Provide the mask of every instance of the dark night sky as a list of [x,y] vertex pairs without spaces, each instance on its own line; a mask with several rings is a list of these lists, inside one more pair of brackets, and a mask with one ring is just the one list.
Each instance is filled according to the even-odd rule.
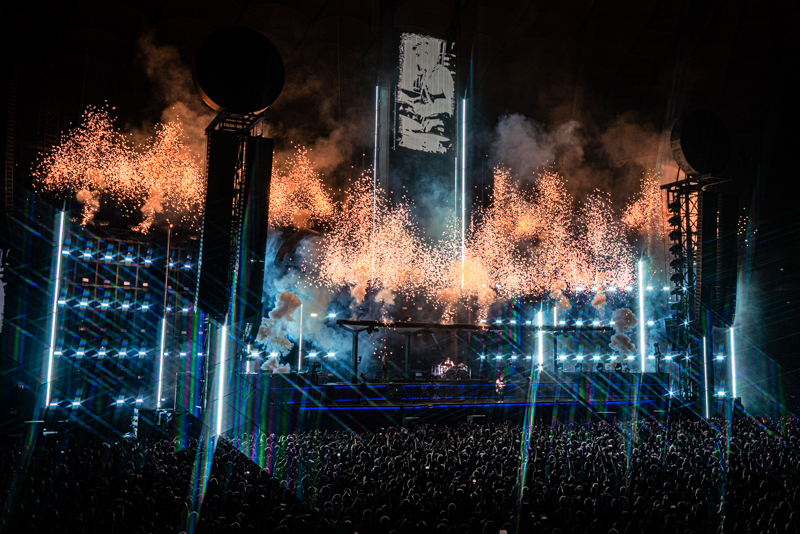
[[[53,1],[7,1],[0,10],[3,37],[2,136],[6,146],[10,105],[14,101],[14,187],[25,187],[35,155],[53,142],[55,133],[76,122],[85,105],[107,102],[116,109],[122,124],[138,127],[161,119],[164,108],[180,100],[201,119],[208,114],[187,79],[196,46],[215,28],[237,24],[255,28],[269,37],[281,51],[286,64],[288,85],[267,116],[279,145],[289,141],[310,143],[341,130],[340,154],[332,154],[333,166],[350,162],[342,153],[368,144],[363,125],[371,116],[371,94],[380,69],[385,69],[387,53],[386,28],[457,39],[459,90],[469,91],[479,111],[481,127],[489,133],[503,114],[520,113],[550,128],[569,120],[579,120],[588,137],[598,135],[623,114],[659,133],[683,113],[700,108],[711,109],[723,119],[731,133],[734,155],[723,176],[732,179],[727,187],[753,215],[757,231],[750,268],[759,292],[755,305],[764,321],[760,346],[794,368],[800,315],[800,212],[797,207],[796,126],[800,121],[797,78],[800,63],[800,6],[794,1],[587,0],[553,1],[316,0],[307,2],[232,0]],[[150,75],[142,44],[143,35],[156,50],[169,51]]]

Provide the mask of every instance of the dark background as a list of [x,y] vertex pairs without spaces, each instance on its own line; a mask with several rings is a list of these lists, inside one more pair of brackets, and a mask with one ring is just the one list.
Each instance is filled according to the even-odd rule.
[[[30,188],[30,173],[39,152],[48,150],[89,105],[111,105],[123,128],[145,130],[178,101],[185,117],[201,125],[212,113],[204,107],[188,79],[194,52],[205,36],[218,27],[238,24],[260,30],[276,44],[286,62],[287,82],[283,94],[266,115],[279,149],[294,143],[313,143],[332,184],[346,179],[351,163],[369,159],[374,83],[394,67],[392,47],[400,30],[455,39],[460,93],[468,92],[480,117],[475,126],[489,132],[503,114],[520,113],[547,126],[577,119],[590,137],[626,113],[657,131],[665,130],[681,114],[699,108],[711,109],[725,121],[731,133],[734,157],[723,175],[731,180],[726,189],[739,194],[753,230],[745,263],[751,341],[790,369],[796,369],[800,304],[800,212],[797,206],[797,125],[800,120],[797,77],[800,68],[800,8],[796,1],[584,0],[565,1],[519,0],[484,2],[473,0],[332,0],[269,2],[246,0],[33,1],[5,2],[0,10],[3,61],[0,91],[0,142],[5,149],[5,187]],[[142,38],[156,51],[167,52],[151,71]],[[5,227],[0,225],[0,247],[9,247]]]

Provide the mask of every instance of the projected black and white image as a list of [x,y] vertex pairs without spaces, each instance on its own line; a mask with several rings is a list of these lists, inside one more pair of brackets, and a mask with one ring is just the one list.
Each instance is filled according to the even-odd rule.
[[454,126],[454,56],[451,44],[444,40],[415,34],[406,33],[401,36],[399,63],[399,78],[396,100],[398,121],[397,126],[397,141],[400,146],[411,149],[434,153],[447,153],[453,150]]

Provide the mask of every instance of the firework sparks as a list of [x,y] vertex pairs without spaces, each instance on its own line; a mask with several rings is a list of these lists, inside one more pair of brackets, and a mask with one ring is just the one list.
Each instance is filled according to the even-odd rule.
[[275,172],[270,187],[269,212],[269,223],[273,226],[293,227],[299,229],[308,228],[311,221],[319,223],[327,221],[333,215],[333,202],[321,179],[320,174],[315,171],[307,150],[303,147],[297,147],[296,151],[286,160],[284,168]]
[[82,225],[90,224],[104,202],[112,202],[130,216],[140,209],[145,219],[133,229],[146,233],[153,224],[156,213],[163,213],[165,218],[192,227],[198,223],[205,191],[201,171],[183,144],[183,132],[179,121],[157,126],[156,136],[137,151],[116,128],[108,110],[101,108],[89,108],[84,114],[80,126],[68,133],[62,142],[41,160],[34,175],[36,186],[43,192],[59,195],[73,195],[82,205]]
[[[373,233],[372,183],[366,174],[353,185],[344,203],[333,212],[341,215],[331,218],[331,232],[321,238],[317,257],[314,261],[318,282],[333,288],[347,286],[357,303],[362,302],[369,290],[376,291],[376,302],[393,303],[396,292],[420,296],[442,309],[444,320],[451,320],[459,303],[477,307],[482,318],[493,301],[515,297],[551,297],[564,311],[572,306],[565,292],[583,286],[594,288],[593,306],[601,309],[606,303],[605,286],[628,286],[634,282],[634,248],[629,239],[630,220],[618,219],[606,194],[596,191],[579,208],[567,191],[564,178],[550,170],[540,173],[532,190],[523,191],[514,183],[509,170],[501,167],[494,171],[494,190],[489,207],[474,210],[462,263],[459,220],[453,219],[439,240],[432,245],[421,238],[406,202],[390,208],[384,199],[377,203]],[[646,196],[652,189],[650,182],[643,182],[644,190],[624,213],[640,213]]]

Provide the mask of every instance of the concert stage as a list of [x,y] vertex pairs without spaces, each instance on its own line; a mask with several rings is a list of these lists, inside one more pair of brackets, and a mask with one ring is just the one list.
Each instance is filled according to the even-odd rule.
[[496,393],[494,383],[484,380],[394,382],[367,384],[366,394],[362,393],[357,385],[338,383],[315,385],[310,374],[265,374],[243,375],[244,393],[232,407],[235,431],[259,430],[268,433],[316,429],[342,429],[365,430],[388,425],[419,424],[429,422],[457,424],[469,420],[499,423],[507,421],[518,422],[526,415],[540,421],[553,420],[626,420],[638,417],[661,417],[671,410],[683,406],[683,402],[669,394],[667,373],[648,373],[644,374],[607,372],[559,373],[542,372],[508,381],[501,399]]

